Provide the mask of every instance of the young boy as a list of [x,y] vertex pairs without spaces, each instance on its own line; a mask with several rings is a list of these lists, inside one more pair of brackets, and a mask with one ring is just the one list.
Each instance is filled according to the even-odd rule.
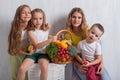
[[81,55],[81,58],[78,53],[78,56],[76,56],[76,59],[84,66],[88,67],[88,70],[86,74],[86,79],[89,80],[100,80],[100,76],[98,75],[96,75],[96,70],[98,66],[102,59],[101,50],[101,46],[98,41],[103,34],[104,33],[104,29],[102,25],[97,23],[98,24],[93,24],[89,31],[88,36],[85,40],[81,41],[78,43],[78,48],[77,46],[78,51]]

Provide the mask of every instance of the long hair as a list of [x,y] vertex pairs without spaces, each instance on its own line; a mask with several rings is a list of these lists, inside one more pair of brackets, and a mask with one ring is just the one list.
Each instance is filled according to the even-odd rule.
[[8,50],[9,54],[14,55],[17,53],[17,50],[21,49],[21,35],[22,33],[21,28],[23,25],[22,26],[22,21],[20,17],[22,10],[26,7],[27,7],[31,10],[29,6],[27,5],[22,5],[18,7],[15,14],[14,18],[11,24],[11,28],[8,38],[8,44],[9,42]]
[[42,13],[43,17],[43,22],[40,28],[42,30],[46,30],[45,23],[46,23],[46,19],[45,12],[41,9],[37,8],[31,11],[32,17],[32,18],[28,23],[28,31],[33,30],[37,29],[36,28],[36,27],[33,23],[32,21],[34,16],[33,17],[34,13],[36,13],[37,12]]
[[82,21],[80,25],[79,26],[79,30],[81,31],[81,35],[83,39],[86,38],[88,32],[87,28],[88,30],[87,22],[86,21],[85,14],[84,14],[82,9],[77,7],[76,7],[72,9],[68,16],[66,25],[68,30],[69,28],[72,32],[73,30],[73,26],[71,22],[72,16],[75,12],[77,12],[81,14],[82,16]]

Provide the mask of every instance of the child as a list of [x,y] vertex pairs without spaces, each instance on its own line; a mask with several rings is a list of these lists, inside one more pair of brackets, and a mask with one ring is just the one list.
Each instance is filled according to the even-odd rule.
[[[18,7],[15,14],[14,18],[11,25],[11,29],[8,37],[9,46],[8,47],[8,51],[10,55],[11,72],[10,80],[17,80],[17,75],[19,67],[21,64],[24,57],[24,55],[28,54],[26,51],[28,45],[29,45],[26,34],[26,30],[28,22],[31,18],[31,10],[29,6],[27,5],[22,5]],[[30,54],[33,52],[28,53]]]
[[[98,42],[98,41],[103,34],[104,33],[104,29],[101,24],[96,24],[92,25],[92,26],[89,31],[88,36],[85,40],[83,40],[78,43],[78,48],[77,46],[78,50],[82,56],[82,59],[79,55],[75,57],[77,58],[76,59],[80,62],[82,63],[80,64],[82,64],[87,67],[88,67],[88,72],[87,70],[86,76],[87,80],[100,80],[100,79],[99,75],[96,75],[96,72],[97,68],[99,65],[102,59],[101,50],[101,46]],[[84,61],[85,60],[87,61]]]
[[47,45],[52,42],[54,41],[54,37],[49,37],[48,34],[48,30],[50,27],[49,25],[45,25],[46,21],[45,18],[45,14],[43,10],[41,9],[37,9],[39,8],[35,9],[31,12],[32,16],[32,18],[28,26],[29,26],[28,32],[28,36],[32,45],[34,46],[36,50],[34,54],[28,56],[28,54],[25,58],[25,59],[22,64],[19,70],[18,75],[18,80],[24,80],[25,74],[27,70],[28,70],[30,66],[36,62],[41,66],[39,66],[41,70],[40,80],[47,80],[48,70],[49,58],[45,51],[45,49],[46,45]]

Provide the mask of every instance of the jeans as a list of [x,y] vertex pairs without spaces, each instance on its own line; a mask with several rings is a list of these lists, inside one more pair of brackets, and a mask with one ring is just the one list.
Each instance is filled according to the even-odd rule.
[[[79,80],[86,80],[86,75],[85,74],[80,72],[74,63],[72,63],[73,68],[73,72],[76,72],[73,74],[76,74],[79,78]],[[104,68],[103,74],[101,74],[101,80],[111,80],[111,79],[106,69]],[[73,80],[74,80],[74,79],[73,78]]]

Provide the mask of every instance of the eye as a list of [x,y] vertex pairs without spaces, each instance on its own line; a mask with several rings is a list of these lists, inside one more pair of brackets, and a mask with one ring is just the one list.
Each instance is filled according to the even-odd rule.
[[72,16],[72,18],[76,18],[76,16]]
[[25,14],[24,10],[23,12],[22,10],[21,14]]
[[33,20],[36,20],[36,18],[33,18]]
[[81,19],[83,17],[78,17],[78,19]]
[[94,32],[90,32],[93,34],[94,34]]
[[97,37],[98,37],[98,35],[94,35]]
[[42,18],[38,18],[41,20],[42,20]]

